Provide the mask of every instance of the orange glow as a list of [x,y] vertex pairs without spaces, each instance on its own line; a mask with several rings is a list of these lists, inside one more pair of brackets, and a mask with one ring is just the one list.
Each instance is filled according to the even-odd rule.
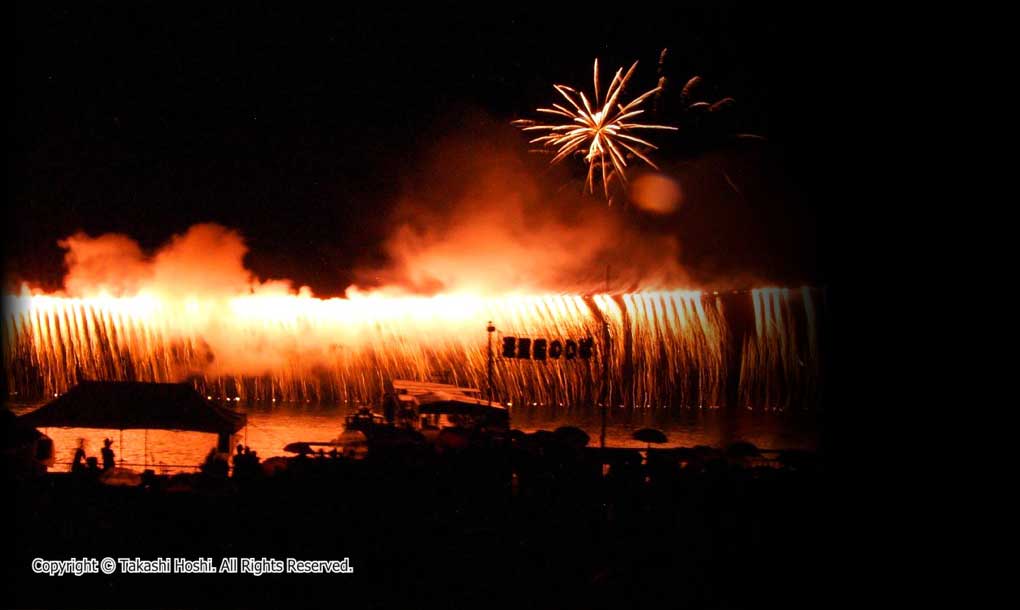
[[[602,400],[635,405],[677,404],[711,407],[726,403],[728,378],[739,374],[741,404],[773,407],[813,390],[817,382],[817,339],[811,290],[761,289],[752,291],[753,327],[736,345],[722,295],[683,290],[585,296],[560,294],[483,296],[465,293],[424,296],[391,296],[351,291],[346,298],[318,299],[308,293],[170,298],[145,294],[118,298],[105,295],[83,298],[27,293],[8,297],[4,349],[5,369],[12,392],[30,393],[34,388],[48,396],[65,391],[81,379],[192,380],[204,395],[251,400],[374,400],[389,378],[443,379],[466,386],[486,388],[486,321],[492,319],[500,335],[558,338],[593,337],[596,345],[592,360],[534,362],[496,358],[495,389],[499,401],[546,404],[595,404]],[[749,297],[742,294],[729,297],[740,301]]]
[[649,173],[638,177],[631,185],[630,193],[631,199],[635,206],[650,213],[667,215],[675,212],[683,202],[683,193],[680,185],[674,180],[662,174]]

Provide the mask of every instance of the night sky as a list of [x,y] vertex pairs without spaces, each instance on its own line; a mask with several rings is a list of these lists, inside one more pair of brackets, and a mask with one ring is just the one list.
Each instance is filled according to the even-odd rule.
[[[826,283],[829,271],[818,226],[833,187],[822,184],[828,161],[824,150],[834,128],[819,81],[828,74],[818,43],[823,27],[807,15],[701,10],[623,14],[603,10],[589,18],[536,10],[508,13],[486,8],[416,14],[364,14],[337,5],[333,12],[184,6],[176,4],[53,7],[32,3],[17,8],[14,107],[11,123],[5,263],[6,278],[31,279],[57,289],[63,272],[57,240],[77,231],[126,233],[151,249],[197,222],[214,221],[242,231],[251,250],[245,262],[260,277],[288,277],[325,295],[341,293],[356,267],[386,263],[380,245],[387,234],[387,215],[416,169],[427,163],[429,145],[451,132],[468,133],[484,124],[506,129],[511,119],[534,116],[533,108],[552,102],[554,81],[590,87],[591,61],[597,55],[607,70],[640,59],[636,90],[654,86],[660,49],[670,49],[665,69],[674,90],[696,73],[704,78],[706,100],[732,95],[738,103],[721,124],[698,125],[690,138],[668,142],[659,158],[667,172],[698,162],[721,163],[741,187],[737,195],[717,180],[702,189],[715,194],[693,200],[671,220],[684,245],[683,260],[696,276],[745,273],[782,282]],[[737,142],[726,136],[739,131],[763,135],[767,143]]]

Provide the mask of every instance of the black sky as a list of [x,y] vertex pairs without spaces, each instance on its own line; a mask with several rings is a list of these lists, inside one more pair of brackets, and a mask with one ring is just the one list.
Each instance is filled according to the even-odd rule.
[[7,277],[30,278],[56,288],[63,272],[56,240],[77,231],[126,233],[152,249],[196,222],[213,221],[241,230],[251,248],[247,263],[261,277],[289,277],[323,295],[341,292],[356,266],[381,262],[386,213],[399,197],[405,177],[425,161],[423,150],[449,130],[465,129],[460,117],[482,113],[499,125],[550,102],[552,82],[590,83],[591,60],[598,55],[607,68],[641,59],[641,84],[653,85],[659,50],[669,48],[669,75],[678,79],[701,74],[709,97],[732,96],[739,101],[731,126],[768,137],[768,144],[749,149],[711,142],[686,150],[665,150],[664,166],[681,167],[692,160],[719,159],[747,179],[742,194],[685,210],[677,221],[687,263],[709,275],[739,270],[784,281],[826,282],[828,268],[817,226],[827,196],[824,145],[832,126],[821,80],[830,76],[819,43],[826,24],[814,15],[716,10],[601,12],[588,18],[539,10],[506,13],[492,7],[417,13],[368,13],[339,6],[328,12],[150,3],[53,7],[31,2],[16,9],[14,110],[11,118],[6,263]]

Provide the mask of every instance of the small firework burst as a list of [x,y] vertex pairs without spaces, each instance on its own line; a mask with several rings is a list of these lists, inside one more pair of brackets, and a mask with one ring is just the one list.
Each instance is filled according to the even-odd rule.
[[623,185],[627,182],[626,172],[628,152],[654,168],[659,169],[647,154],[657,146],[634,133],[640,130],[677,130],[670,126],[632,122],[645,111],[640,105],[663,88],[661,84],[627,103],[620,102],[620,97],[638,65],[636,61],[625,74],[622,68],[618,69],[603,97],[600,93],[598,59],[594,64],[594,98],[590,101],[584,93],[565,85],[557,84],[553,87],[569,104],[554,103],[551,108],[539,108],[538,112],[561,118],[563,122],[556,124],[541,124],[532,120],[517,120],[512,123],[526,131],[548,132],[529,141],[555,153],[552,163],[556,163],[575,153],[583,154],[588,167],[586,186],[594,194],[596,174],[600,174],[605,195],[609,199],[609,184],[615,176]]

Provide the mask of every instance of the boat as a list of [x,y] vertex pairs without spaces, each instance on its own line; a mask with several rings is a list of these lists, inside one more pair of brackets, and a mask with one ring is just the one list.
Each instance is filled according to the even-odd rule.
[[336,449],[346,455],[352,451],[362,456],[364,450],[426,444],[441,446],[466,446],[470,444],[482,444],[509,437],[509,409],[503,405],[482,399],[480,390],[443,383],[395,380],[387,384],[382,404],[383,415],[366,406],[361,406],[353,413],[344,418],[344,427],[341,435],[329,442],[297,442],[286,445],[285,451],[296,453],[312,453],[320,449],[327,450]]
[[401,426],[407,426],[419,431],[428,441],[435,442],[453,435],[469,438],[473,441],[490,440],[492,436],[501,437],[509,434],[509,408],[481,397],[481,391],[475,388],[462,387],[451,384],[402,380],[393,380],[384,399],[384,412],[391,416],[387,418]]

